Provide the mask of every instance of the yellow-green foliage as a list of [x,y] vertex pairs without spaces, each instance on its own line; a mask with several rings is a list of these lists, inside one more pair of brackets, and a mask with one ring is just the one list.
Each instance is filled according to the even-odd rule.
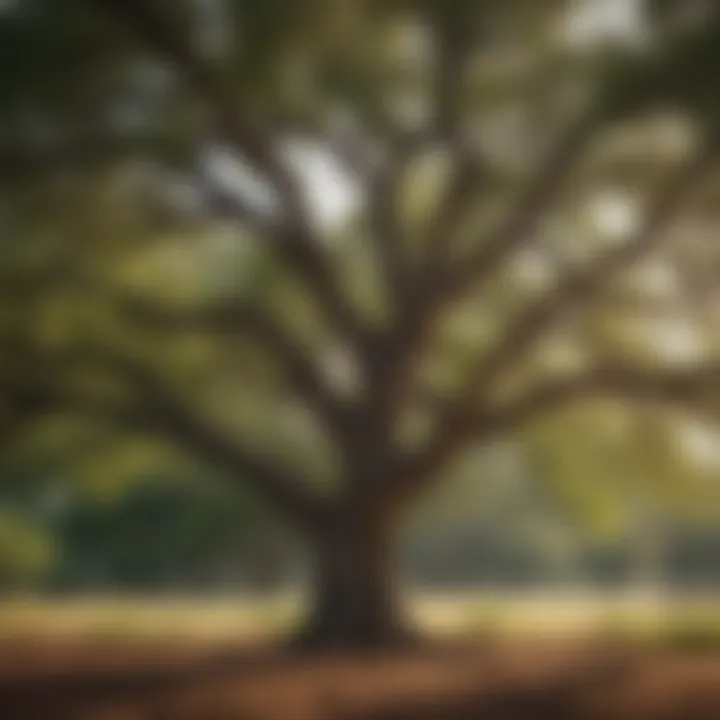
[[53,565],[55,550],[51,538],[40,528],[16,516],[6,509],[0,507],[0,587],[12,587],[16,585],[26,585],[43,576]]

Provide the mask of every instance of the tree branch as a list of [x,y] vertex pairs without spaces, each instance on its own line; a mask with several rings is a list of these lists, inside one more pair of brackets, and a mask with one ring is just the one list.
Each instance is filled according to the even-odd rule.
[[[426,336],[428,312],[432,300],[427,291],[427,278],[437,271],[441,259],[443,242],[448,240],[458,222],[462,209],[470,199],[477,175],[477,165],[474,159],[458,159],[447,194],[436,217],[428,229],[426,246],[427,256],[418,268],[412,267],[407,260],[391,253],[397,245],[385,247],[385,267],[388,284],[395,288],[396,313],[389,329],[378,338],[369,357],[370,387],[367,400],[368,425],[374,428],[380,437],[380,442],[387,442],[398,411],[414,380],[412,367],[416,354]],[[388,193],[379,191],[380,203],[388,203]],[[386,233],[384,237],[394,238]]]
[[34,415],[68,411],[106,419],[135,432],[141,429],[159,434],[208,463],[229,473],[232,479],[245,483],[262,499],[294,521],[311,528],[324,519],[325,507],[321,499],[313,494],[296,472],[272,462],[235,438],[230,438],[212,426],[209,420],[178,399],[152,369],[139,362],[101,348],[85,347],[42,358],[42,365],[62,369],[64,375],[72,369],[93,369],[105,371],[125,384],[134,397],[134,402],[120,405],[55,386],[46,375],[34,373],[32,379],[17,377],[7,393],[20,413]]
[[424,273],[424,285],[432,287],[434,277],[444,274],[448,270],[446,262],[451,254],[453,241],[465,215],[480,187],[482,174],[482,162],[469,150],[465,150],[461,147],[452,146],[451,151],[453,155],[453,165],[448,186],[436,215],[430,222],[423,246],[425,252]]
[[449,302],[465,293],[475,284],[480,284],[493,273],[501,262],[507,258],[524,243],[531,240],[536,224],[551,204],[567,179],[568,174],[594,135],[596,128],[595,115],[589,114],[580,119],[560,140],[548,159],[537,172],[519,201],[486,242],[482,243],[475,252],[447,272],[441,274],[431,290],[433,301],[432,313],[436,313]]
[[397,211],[398,192],[413,154],[417,147],[416,139],[405,137],[397,140],[383,166],[370,178],[368,196],[368,212],[370,228],[370,239],[374,248],[381,276],[396,320],[398,314],[402,314],[410,287],[410,268],[403,246],[404,242]]
[[548,330],[565,310],[591,298],[619,271],[635,262],[652,250],[663,237],[663,232],[696,188],[717,165],[720,155],[720,144],[714,135],[708,144],[703,144],[693,157],[667,180],[655,199],[637,232],[620,245],[612,247],[593,262],[572,272],[559,282],[558,286],[536,304],[530,307],[513,322],[510,330],[493,351],[477,365],[470,378],[469,393],[476,395],[475,384],[487,389],[494,381],[498,374],[515,362],[532,343]]
[[393,341],[387,345],[385,365],[392,365],[391,380],[387,385],[392,388],[396,400],[412,381],[412,366],[418,351],[425,339],[434,319],[443,307],[464,291],[468,285],[490,273],[501,260],[523,241],[562,183],[577,154],[590,138],[593,125],[588,119],[583,119],[563,140],[549,161],[541,170],[515,213],[511,214],[492,239],[460,267],[452,267],[448,272],[434,260],[442,249],[442,242],[447,239],[444,230],[450,230],[459,221],[458,214],[472,199],[478,169],[475,162],[464,160],[456,169],[452,185],[435,224],[430,228],[428,237],[429,247],[427,268],[406,303],[408,312],[400,316],[393,332]]
[[556,410],[569,403],[584,399],[601,398],[610,398],[622,400],[659,402],[687,407],[698,410],[720,389],[720,365],[702,365],[690,370],[672,370],[660,371],[621,365],[605,365],[572,378],[547,382],[529,391],[514,403],[486,414],[482,421],[484,429],[489,433],[507,432],[533,421],[543,414]]
[[720,365],[703,365],[691,370],[656,371],[631,366],[607,365],[572,378],[546,382],[532,389],[515,401],[496,407],[457,407],[452,416],[446,415],[443,431],[438,433],[428,447],[417,455],[406,459],[397,473],[397,482],[406,493],[419,492],[468,444],[481,438],[487,440],[495,436],[510,433],[548,413],[576,401],[595,398],[611,398],[639,402],[665,403],[699,411],[713,390],[717,393],[720,401]]
[[133,322],[152,329],[168,329],[203,333],[226,334],[238,338],[246,335],[260,343],[283,369],[291,385],[291,389],[317,413],[329,433],[347,449],[352,434],[353,410],[340,399],[323,379],[309,353],[269,314],[251,301],[240,298],[211,307],[189,312],[159,307],[146,301],[120,297],[116,300],[121,312]]
[[310,528],[315,527],[324,519],[324,505],[320,498],[315,496],[295,470],[282,466],[237,440],[226,437],[219,430],[211,428],[207,419],[198,416],[166,394],[156,392],[151,398],[148,418],[150,427],[154,427],[184,448],[189,448],[194,454],[215,466],[224,468],[229,471],[233,479],[247,483],[258,496],[292,520]]
[[[652,249],[659,240],[663,231],[692,192],[717,164],[720,147],[717,137],[714,133],[709,140],[683,168],[672,175],[658,195],[637,233],[621,246],[614,247],[589,267],[580,269],[566,278],[557,288],[538,303],[524,312],[493,351],[478,363],[471,375],[468,391],[448,406],[438,422],[438,430],[429,447],[401,474],[402,482],[413,483],[412,474],[424,477],[435,472],[460,450],[469,441],[481,434],[488,433],[502,424],[485,406],[478,410],[478,397],[490,387],[501,373],[521,356],[526,349],[549,327],[566,308],[593,296],[617,271],[630,264]],[[593,381],[614,382],[627,388],[635,381],[642,388],[641,378],[635,375],[622,374],[616,369],[599,374]],[[687,379],[674,377],[665,388],[668,392],[681,389]],[[542,394],[553,394],[547,388]]]
[[285,197],[293,212],[301,212],[299,197],[292,181],[271,144],[259,129],[242,116],[236,105],[233,88],[210,63],[198,55],[187,41],[181,28],[149,0],[88,0],[93,4],[120,21],[136,34],[150,49],[170,60],[183,77],[193,88],[216,112],[223,135],[246,157],[269,177]]
[[467,62],[475,39],[475,26],[473,14],[473,3],[457,0],[451,4],[439,3],[431,10],[431,19],[434,30],[436,53],[434,88],[435,107],[434,132],[438,138],[452,142],[458,139],[459,123],[462,113],[462,92],[465,79]]
[[[194,89],[216,113],[222,136],[267,176],[278,193],[283,205],[283,220],[281,230],[273,233],[268,239],[289,266],[299,272],[317,296],[323,309],[332,319],[336,329],[355,343],[361,343],[364,337],[357,314],[353,312],[337,284],[329,259],[322,250],[295,179],[272,143],[256,124],[252,123],[240,113],[233,87],[208,63],[194,51],[179,29],[147,0],[90,0],[110,14],[124,22],[152,49],[168,58]],[[239,208],[238,215],[242,218],[246,216],[245,208]],[[233,200],[226,193],[225,200]]]

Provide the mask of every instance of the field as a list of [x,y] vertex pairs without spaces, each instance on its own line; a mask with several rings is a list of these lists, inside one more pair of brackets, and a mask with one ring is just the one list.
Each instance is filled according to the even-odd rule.
[[414,597],[411,613],[432,640],[416,652],[375,656],[324,656],[310,660],[272,649],[272,637],[293,622],[299,608],[296,598],[232,601],[168,601],[101,599],[62,602],[16,601],[0,605],[0,719],[5,720],[346,720],[425,720],[534,718],[678,718],[720,718],[720,604],[707,599],[662,601],[646,597],[590,598],[581,596],[551,597],[496,597],[457,593],[452,596]]

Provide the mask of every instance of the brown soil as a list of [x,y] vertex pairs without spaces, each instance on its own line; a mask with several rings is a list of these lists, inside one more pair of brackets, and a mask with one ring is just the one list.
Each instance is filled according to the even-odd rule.
[[584,642],[508,642],[485,646],[433,648],[409,654],[356,657],[336,655],[309,659],[278,652],[235,649],[208,644],[183,642],[55,641],[16,640],[0,643],[0,719],[7,720],[470,720],[594,718],[598,720],[635,719],[720,720],[720,656]]

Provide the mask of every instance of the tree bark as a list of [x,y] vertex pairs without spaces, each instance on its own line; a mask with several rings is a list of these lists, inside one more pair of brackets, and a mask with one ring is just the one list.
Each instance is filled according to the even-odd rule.
[[351,519],[341,515],[329,527],[317,536],[315,548],[315,561],[312,602],[307,623],[297,639],[299,647],[310,649],[362,649],[369,650],[405,644],[412,637],[404,620],[397,587],[392,546],[396,518],[382,519],[369,511],[353,513]]

